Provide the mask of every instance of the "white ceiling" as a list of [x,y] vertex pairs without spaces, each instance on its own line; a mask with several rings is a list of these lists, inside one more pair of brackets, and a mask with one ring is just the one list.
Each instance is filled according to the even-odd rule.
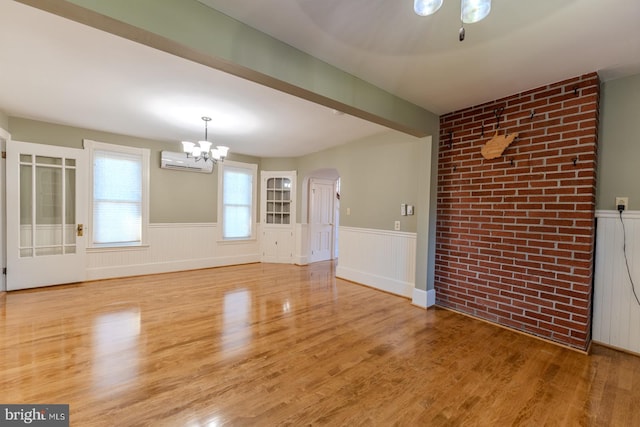
[[348,115],[337,115],[330,109],[177,57],[13,1],[0,0],[0,109],[9,115],[163,141],[176,141],[176,151],[182,150],[179,141],[204,139],[203,115],[213,118],[208,127],[209,140],[216,145],[229,145],[232,152],[265,157],[286,157],[303,155],[369,135],[389,131],[385,127]]
[[[438,114],[474,105],[584,73],[598,71],[604,80],[640,72],[640,0],[494,0],[491,14],[484,21],[466,26],[466,41],[458,42],[459,1],[445,0],[442,9],[430,18],[413,15],[411,0],[199,0],[208,5],[403,98]],[[10,115],[166,141],[202,139],[204,130],[200,116],[212,116],[208,137],[216,144],[230,145],[233,152],[263,156],[298,156],[388,130],[381,126],[347,115],[336,115],[326,108],[9,0],[0,0],[0,109]]]
[[413,0],[198,0],[203,3],[295,47],[437,114],[443,114],[586,73],[598,71],[605,80],[640,71],[640,0],[493,0],[491,14],[480,23],[466,25],[466,38],[463,43],[458,40],[460,21],[460,0],[445,0],[441,9],[430,17],[419,17],[413,13]]

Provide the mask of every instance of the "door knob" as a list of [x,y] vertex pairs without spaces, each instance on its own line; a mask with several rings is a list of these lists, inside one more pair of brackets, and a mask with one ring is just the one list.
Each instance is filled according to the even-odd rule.
[[83,224],[78,224],[77,227],[77,236],[81,237],[83,236],[84,228]]

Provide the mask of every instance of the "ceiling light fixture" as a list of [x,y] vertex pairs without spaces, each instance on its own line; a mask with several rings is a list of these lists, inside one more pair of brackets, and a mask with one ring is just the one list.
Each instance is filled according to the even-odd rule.
[[415,13],[421,16],[427,16],[432,14],[439,10],[442,5],[443,0],[414,0],[414,9]]
[[487,17],[491,10],[491,0],[461,0],[461,21],[466,24],[476,23]]
[[205,139],[200,141],[196,144],[188,141],[182,141],[183,150],[188,158],[193,157],[197,161],[202,160],[206,161],[211,160],[214,164],[218,161],[223,162],[227,155],[230,147],[224,146],[216,146],[216,148],[211,148],[212,143],[208,141],[208,122],[212,120],[210,117],[202,117],[202,119],[205,123]]
[[[491,10],[491,0],[461,0],[461,19],[462,25],[459,31],[459,40],[463,42],[465,35],[464,24],[469,24],[479,22],[488,16]],[[426,16],[431,15],[438,11],[442,5],[443,0],[414,0],[414,12],[421,16]]]

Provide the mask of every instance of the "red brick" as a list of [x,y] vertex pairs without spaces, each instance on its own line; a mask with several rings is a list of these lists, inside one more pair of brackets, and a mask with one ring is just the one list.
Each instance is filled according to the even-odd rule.
[[[495,322],[582,349],[586,348],[589,338],[591,287],[594,236],[595,182],[598,99],[599,83],[596,72],[441,116],[438,178],[438,212],[436,236],[436,289],[437,303]],[[498,159],[486,160],[481,157],[480,149],[496,130],[495,110],[504,107],[500,131],[520,133],[520,138]]]

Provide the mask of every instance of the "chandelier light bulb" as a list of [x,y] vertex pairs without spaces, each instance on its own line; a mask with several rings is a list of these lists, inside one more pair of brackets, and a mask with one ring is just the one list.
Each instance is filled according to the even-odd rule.
[[212,119],[208,117],[202,117],[202,119],[205,123],[205,140],[199,140],[197,144],[189,141],[182,141],[183,152],[185,153],[188,158],[193,158],[197,161],[202,160],[206,161],[210,160],[216,163],[216,161],[224,161],[230,148],[226,146],[217,146],[216,148],[212,148],[212,143],[208,141],[208,123]]
[[191,154],[193,152],[195,145],[194,143],[187,141],[182,141],[183,148],[183,152]]
[[415,13],[421,16],[427,16],[433,14],[439,10],[443,3],[443,0],[414,0],[414,9]]
[[487,17],[491,10],[491,0],[461,0],[461,19],[463,23],[468,24],[474,23],[478,22]]
[[201,151],[205,153],[208,152],[211,147],[212,143],[208,141],[200,140],[202,141],[198,141]]
[[217,146],[216,148],[219,152],[222,159],[226,158],[229,150],[229,147],[225,146]]

